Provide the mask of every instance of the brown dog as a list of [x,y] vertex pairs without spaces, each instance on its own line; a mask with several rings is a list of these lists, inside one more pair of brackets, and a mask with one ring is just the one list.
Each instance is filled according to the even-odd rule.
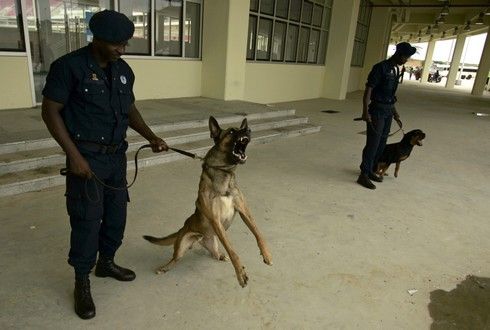
[[241,286],[246,287],[248,277],[237,254],[233,249],[226,233],[234,217],[237,212],[254,235],[264,261],[267,265],[272,265],[271,255],[263,238],[256,225],[242,193],[239,189],[235,180],[235,170],[238,164],[244,164],[247,158],[245,151],[250,139],[250,133],[246,118],[242,123],[240,128],[230,128],[222,130],[215,119],[210,116],[209,123],[210,132],[215,144],[208,152],[204,159],[195,211],[185,222],[183,227],[177,232],[165,237],[159,238],[148,236],[143,236],[146,240],[159,245],[174,245],[173,258],[166,264],[155,270],[158,274],[169,271],[175,264],[197,240],[218,260],[226,260],[226,256],[219,251],[218,240],[222,243],[235,269],[236,275]]

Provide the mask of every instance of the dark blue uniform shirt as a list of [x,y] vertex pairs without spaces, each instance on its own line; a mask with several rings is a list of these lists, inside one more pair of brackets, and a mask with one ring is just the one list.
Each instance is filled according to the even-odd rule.
[[368,87],[372,87],[373,89],[371,96],[371,101],[383,104],[393,104],[396,102],[396,98],[395,94],[397,89],[399,72],[398,67],[389,60],[386,60],[381,62],[374,65],[368,77],[366,85]]
[[45,97],[64,105],[61,114],[71,138],[75,141],[87,141],[105,144],[119,144],[125,139],[129,121],[128,114],[131,106],[135,100],[133,92],[134,75],[128,64],[122,59],[110,63],[110,75],[109,79],[103,69],[98,65],[90,51],[91,44],[61,57],[52,63],[46,80],[46,84],[42,92]]

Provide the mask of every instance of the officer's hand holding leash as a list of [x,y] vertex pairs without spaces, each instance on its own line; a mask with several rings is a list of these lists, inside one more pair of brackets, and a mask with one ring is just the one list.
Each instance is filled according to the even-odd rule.
[[370,114],[366,111],[364,112],[363,113],[361,117],[362,120],[367,122],[369,123],[371,122],[371,118]]
[[89,164],[81,154],[69,158],[69,172],[72,174],[83,178],[90,179],[92,178],[93,174]]
[[164,151],[168,151],[169,147],[168,146],[164,140],[158,137],[153,138],[155,139],[150,139],[149,141],[153,152],[155,153]]

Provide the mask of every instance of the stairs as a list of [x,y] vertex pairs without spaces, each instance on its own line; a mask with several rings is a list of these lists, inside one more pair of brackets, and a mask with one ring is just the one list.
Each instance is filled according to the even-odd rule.
[[[65,155],[53,138],[41,139],[0,144],[0,197],[9,196],[26,192],[35,191],[58,185],[64,184],[65,178],[59,174],[59,169],[65,166]],[[320,132],[321,127],[309,124],[308,118],[295,116],[295,110],[277,110],[247,114],[224,114],[216,117],[221,127],[238,126],[245,116],[252,131],[252,137],[251,144],[260,144],[269,143],[281,138],[292,137]],[[203,156],[212,147],[213,143],[209,136],[208,123],[208,117],[201,116],[197,119],[178,121],[170,123],[151,125],[151,129],[158,135],[163,137],[169,146],[176,147]],[[171,151],[159,155],[148,151],[142,151],[139,156],[138,164],[140,168],[157,165],[186,158],[182,155]],[[128,162],[128,170],[134,169],[134,154],[139,147],[148,142],[129,128],[127,136],[129,147],[127,152]]]

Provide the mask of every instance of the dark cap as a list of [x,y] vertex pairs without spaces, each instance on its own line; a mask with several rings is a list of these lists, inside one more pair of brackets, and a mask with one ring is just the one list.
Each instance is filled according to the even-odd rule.
[[417,49],[409,44],[408,42],[401,42],[396,45],[396,53],[403,56],[407,56],[409,57],[416,53]]
[[94,14],[90,20],[89,27],[95,38],[103,40],[112,43],[118,43],[126,41],[132,38],[135,28],[133,22],[128,17],[121,13],[111,10],[104,10]]

